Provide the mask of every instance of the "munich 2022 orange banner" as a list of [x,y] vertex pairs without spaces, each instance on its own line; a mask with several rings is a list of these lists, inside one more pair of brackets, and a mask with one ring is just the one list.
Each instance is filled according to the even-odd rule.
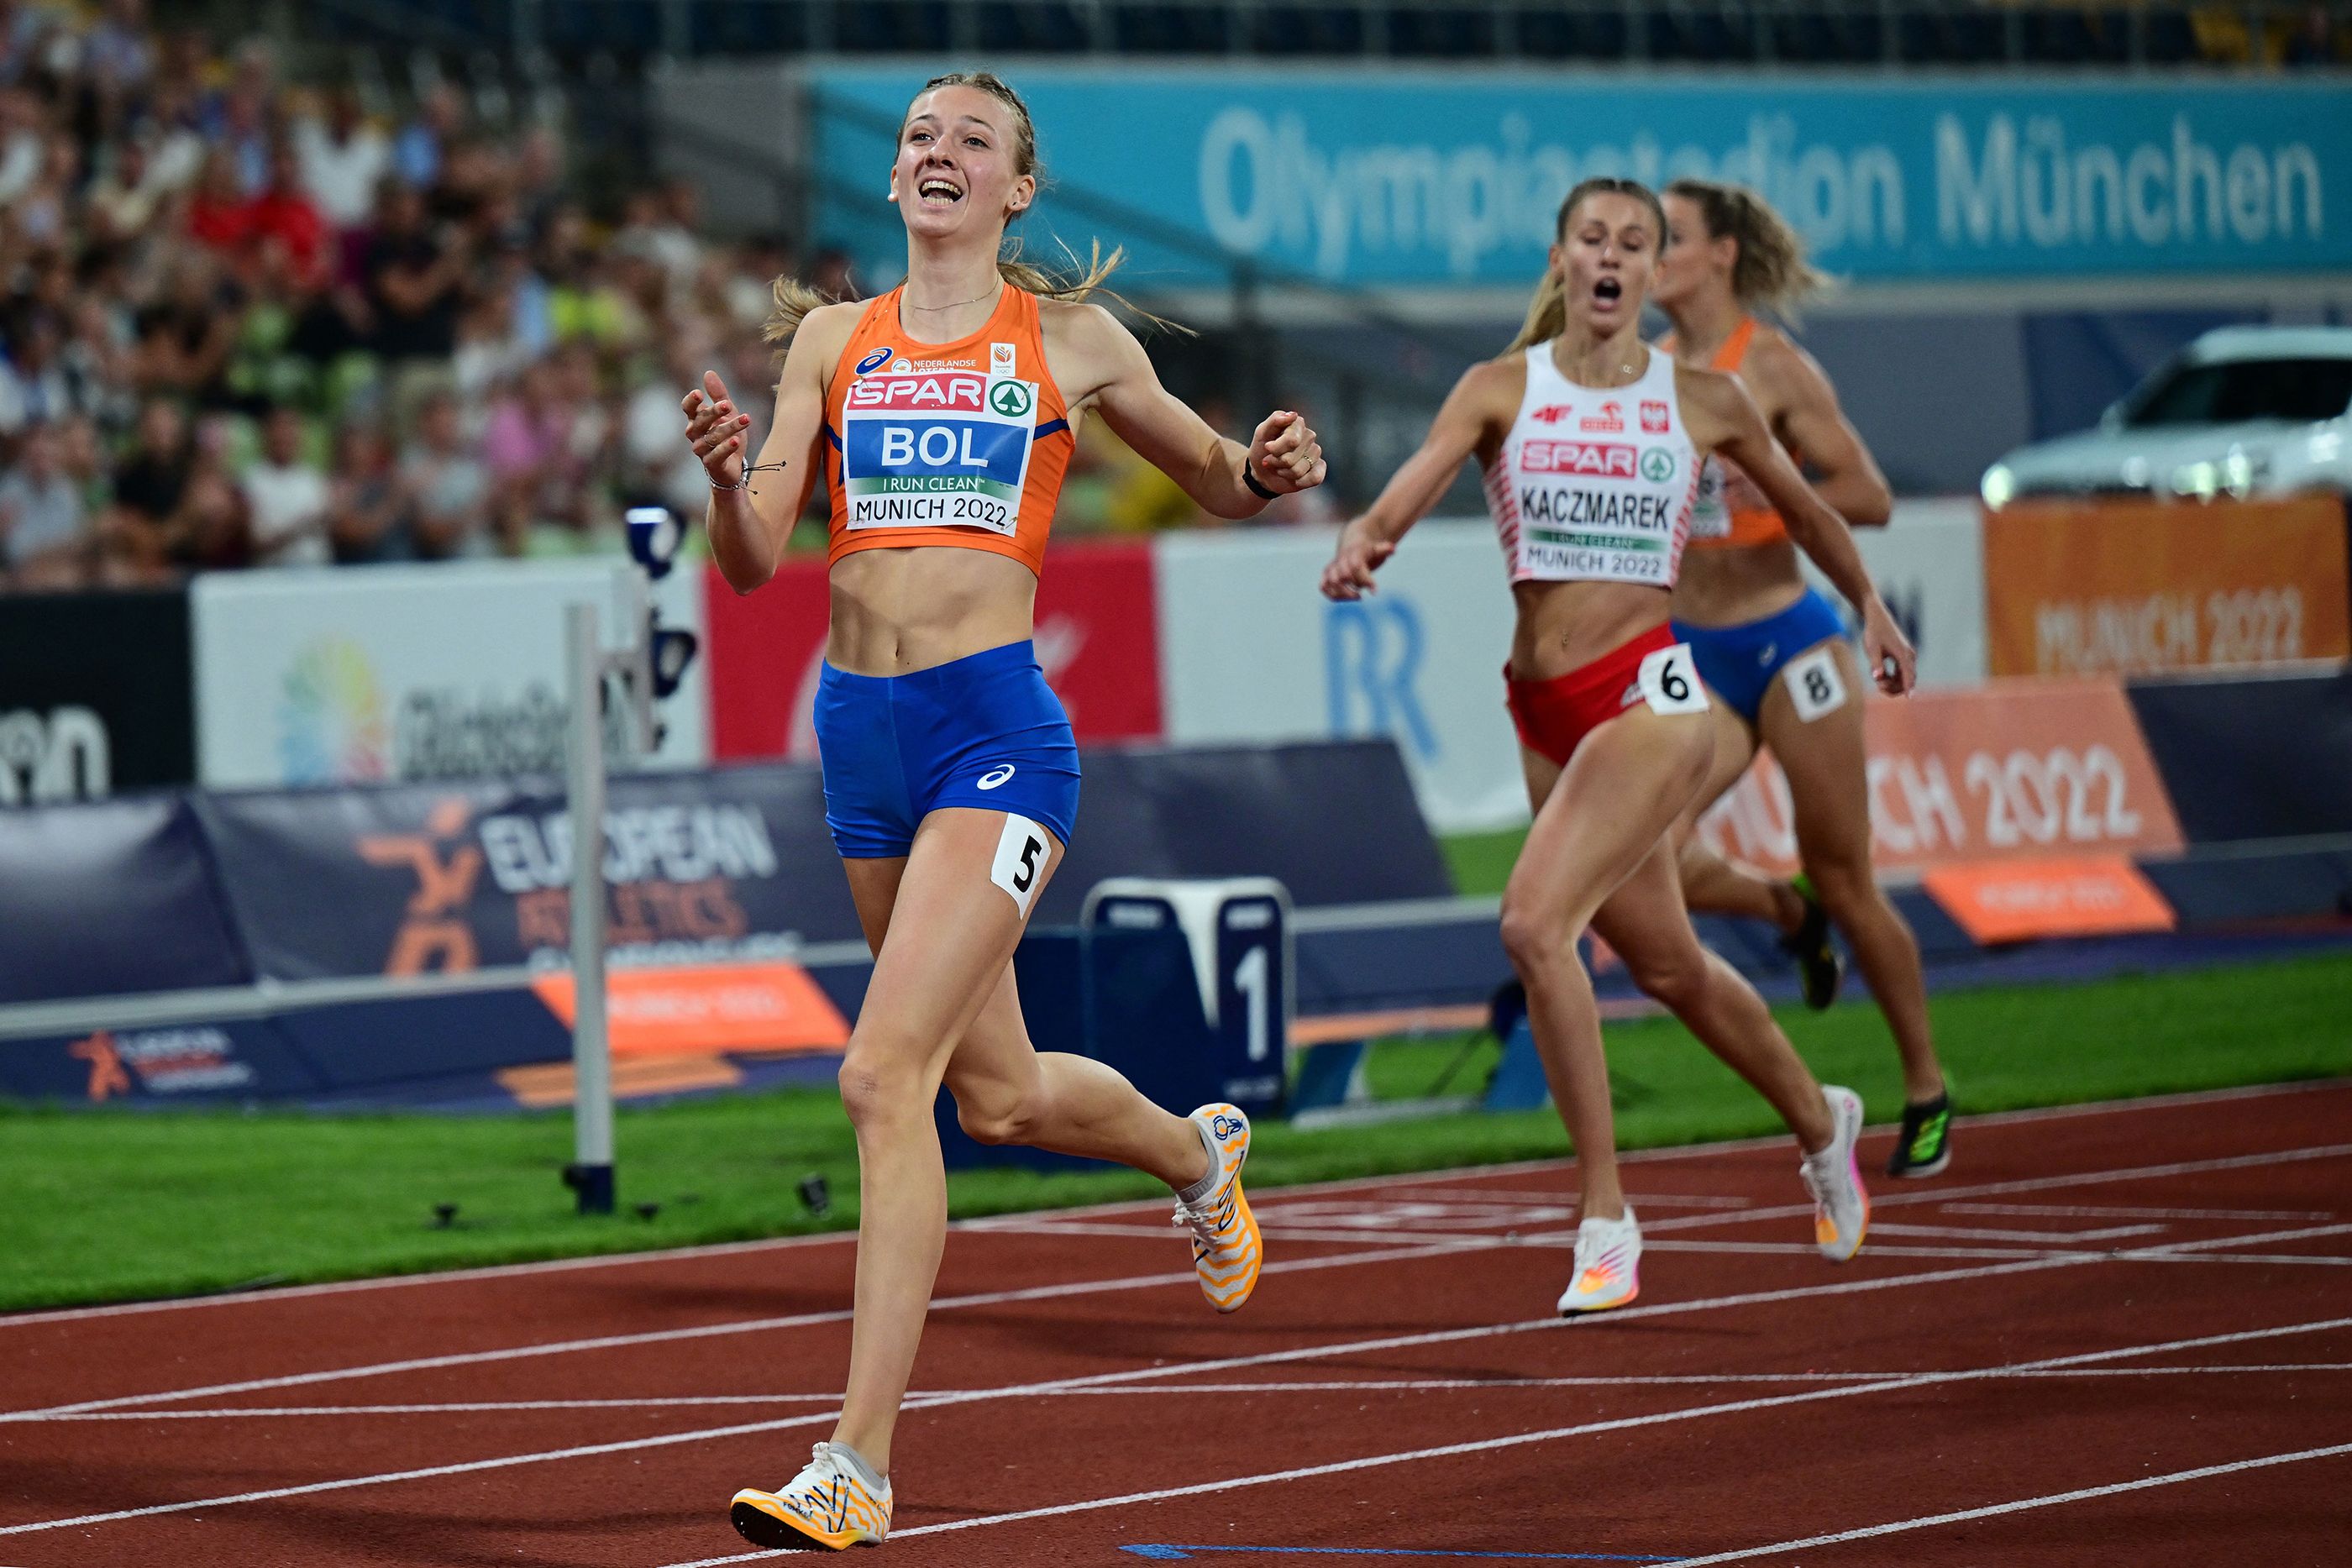
[[2174,669],[2238,666],[2352,655],[2352,612],[2348,612],[2345,506],[2334,497],[2305,497],[2203,504],[2144,500],[2018,504],[1986,515],[1985,554],[1989,664],[1992,676],[2132,674]]
[[2126,858],[2109,856],[1967,862],[1929,869],[1922,880],[1928,893],[1975,942],[1986,945],[2052,936],[2076,936],[2171,930],[2176,925],[2175,914],[2159,892]]
[[[1865,714],[1866,773],[1875,868],[1883,872],[1958,862],[2104,853],[2130,855],[2177,852],[2184,841],[2171,803],[2119,681],[2083,679],[2021,681],[1869,700]],[[1797,849],[1786,779],[1768,752],[1699,823],[1700,835],[1721,854],[1777,875],[1796,869]]]
[[[845,1019],[805,969],[788,961],[724,966],[611,969],[607,977],[609,1047],[614,1057],[677,1055],[721,1051],[753,1053],[842,1049],[850,1033]],[[554,971],[536,977],[531,984],[543,1003],[567,1026],[573,1022],[575,1004],[572,977]]]

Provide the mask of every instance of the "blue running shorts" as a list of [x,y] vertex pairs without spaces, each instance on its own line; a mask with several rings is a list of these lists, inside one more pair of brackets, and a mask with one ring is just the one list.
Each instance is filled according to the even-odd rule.
[[1758,723],[1762,701],[1773,679],[1791,662],[1825,641],[1844,639],[1848,632],[1836,605],[1811,586],[1797,601],[1785,610],[1748,623],[1720,627],[1696,626],[1678,620],[1673,622],[1675,636],[1690,646],[1695,663],[1705,685],[1752,727]]
[[824,665],[813,715],[823,767],[827,826],[843,858],[904,857],[924,816],[940,808],[963,807],[1008,812],[1031,819],[1069,844],[1078,802],[1080,765],[1067,713],[1046,683],[1031,642],[1023,640],[901,676],[866,676]]

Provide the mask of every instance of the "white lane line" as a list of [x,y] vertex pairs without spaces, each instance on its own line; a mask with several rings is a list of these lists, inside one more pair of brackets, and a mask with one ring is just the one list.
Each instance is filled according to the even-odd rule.
[[[847,1323],[853,1312],[838,1309],[718,1323],[700,1323],[693,1328],[653,1328],[636,1333],[496,1349],[475,1349],[435,1356],[411,1356],[404,1361],[383,1361],[308,1373],[295,1373],[144,1394],[122,1394],[110,1399],[88,1399],[28,1410],[0,1410],[0,1424],[77,1410],[117,1410],[181,1399],[207,1399],[219,1394],[253,1394],[404,1373],[518,1361],[603,1349],[626,1349],[642,1344],[667,1344],[677,1340],[699,1340],[827,1323]],[[2323,1145],[2311,1150],[2287,1150],[2280,1155],[2256,1155],[2127,1168],[2050,1177],[2031,1177],[2023,1183],[1996,1183],[1997,1189],[2141,1179],[2154,1176],[2184,1176],[2252,1164],[2278,1164],[2297,1159],[2321,1159],[2352,1151],[2352,1145]],[[934,1312],[1088,1295],[1193,1281],[1189,1270],[1164,1274],[1138,1274],[1134,1277],[1000,1291],[976,1295],[954,1295],[930,1303]],[[1513,1246],[1509,1239],[1490,1234],[1468,1234],[1439,1244],[1327,1255],[1318,1258],[1289,1258],[1265,1265],[1267,1275],[1358,1265],[1361,1262],[1391,1262]],[[2248,1246],[2352,1229],[2352,1224],[2331,1228],[2310,1228],[2244,1237],[2225,1237],[2164,1249],[2168,1254],[2188,1250],[2212,1250],[2218,1246]],[[1690,1225],[1721,1225],[1736,1217],[1708,1214],[1705,1216],[1680,1216],[1644,1226],[1644,1235]],[[2052,1253],[2035,1260],[2021,1260],[2008,1267],[2031,1267],[2065,1262],[2094,1262],[2120,1253]],[[1879,1202],[1879,1209],[1907,1201],[1932,1201],[1936,1194],[1895,1194]],[[1608,1314],[1617,1320],[1645,1313],[1647,1307],[1631,1307]],[[1760,1210],[1764,1213],[1811,1213],[1811,1206],[1786,1210]]]
[[1948,1212],[1969,1215],[2168,1220],[2329,1221],[2340,1217],[2333,1211],[2302,1211],[2172,1207],[1970,1203],[1947,1203]]
[[[219,1307],[261,1305],[304,1298],[695,1260],[809,1246],[847,1245],[856,1239],[852,1232],[827,1233],[526,1262],[191,1297],[0,1314],[0,1330],[120,1316]],[[1962,1128],[1984,1128],[2061,1119],[2087,1118],[2268,1098],[2339,1092],[2352,1086],[2352,1080],[2338,1079],[2257,1085],[1967,1115],[1956,1124]],[[1336,1192],[1397,1186],[1473,1181],[1538,1171],[1558,1173],[1572,1167],[1568,1158],[1546,1158],[1471,1167],[1352,1178],[1268,1190],[1293,1193]],[[1621,1153],[1621,1163],[1644,1165],[1778,1146],[1787,1142],[1783,1134]],[[1124,1200],[1054,1211],[1076,1215],[1132,1211],[1159,1200]],[[955,1228],[983,1228],[987,1219],[959,1222]]]
[[[1865,1250],[1871,1258],[1906,1258],[2013,1260],[2068,1258],[2088,1260],[2105,1259],[2112,1254],[2055,1248],[2003,1247],[1988,1245],[1936,1247],[1878,1242],[1875,1224]],[[1728,1240],[1682,1238],[1643,1239],[1645,1253],[1685,1252],[1759,1256],[1820,1256],[1813,1242]],[[1535,1244],[1549,1246],[1572,1245],[1573,1237],[1540,1239]]]
[[[1271,1395],[1296,1393],[1465,1392],[1540,1389],[1870,1382],[1929,1375],[1924,1372],[1868,1371],[1662,1375],[1597,1375],[1551,1377],[1389,1379],[1180,1384],[1040,1389],[1031,1397],[1054,1397]],[[528,1412],[576,1409],[674,1408],[803,1403],[837,1403],[843,1396],[830,1393],[762,1396],[684,1396],[665,1397],[303,1406],[239,1406],[196,1410],[144,1410],[73,1413],[43,1418],[52,1422],[111,1422]],[[2013,1373],[2014,1379],[2352,1373],[2352,1361],[2179,1366],[2072,1368]],[[919,1391],[909,1400],[937,1400],[940,1396]]]
[[2303,1266],[2352,1266],[2352,1256],[2249,1253],[2242,1254],[2210,1253],[2191,1257],[2168,1254],[2134,1260],[2168,1262],[2283,1264]]
[[[492,1469],[784,1430],[828,1422],[839,1415],[837,1408],[811,1415],[488,1458],[458,1464],[337,1479],[68,1519],[1,1527],[4,1535]],[[1436,1331],[1115,1372],[1044,1382],[949,1392],[906,1404],[909,1409],[1055,1394],[1072,1388],[1158,1380],[1183,1375],[1462,1342],[1531,1332],[1563,1331],[1580,1325],[1557,1317]],[[1875,1291],[2062,1266],[2076,1260],[2064,1259],[1901,1275],[1617,1310],[1608,1316],[1614,1321]],[[63,1408],[40,1415],[70,1413]]]
[[[2352,1266],[2352,1255],[2186,1252],[2179,1247],[2089,1251],[2062,1248],[2026,1248],[1987,1245],[1938,1247],[1879,1242],[1875,1225],[1866,1251],[1871,1258],[1973,1259],[1992,1260],[2050,1258],[2176,1264],[2250,1263],[2307,1266]],[[1761,1256],[1800,1256],[1818,1254],[1814,1244],[1804,1242],[1743,1241],[1669,1238],[1644,1239],[1645,1252],[1684,1251]],[[1517,1246],[1558,1249],[1573,1245],[1573,1236],[1559,1234],[1520,1238]]]
[[[893,1533],[893,1539],[918,1537],[1211,1494],[1421,1461],[1488,1452],[1570,1437],[1938,1385],[1990,1379],[2031,1370],[2084,1364],[2135,1355],[2271,1338],[2352,1325],[2352,1319],[2341,1319],[2228,1333],[1957,1372],[1932,1374],[1703,1406],[1333,1462],[1325,1464],[924,1525]],[[751,1552],[670,1564],[667,1568],[709,1568],[782,1554],[779,1552]],[[1688,1568],[1722,1558],[1682,1560],[1675,1568]],[[2351,1443],[2336,1449],[2309,1451],[2304,1458],[2352,1450]]]
[[[1576,1207],[1580,1195],[1570,1190],[1542,1191],[1486,1188],[1433,1190],[1410,1186],[1386,1195],[1392,1203],[1423,1202],[1509,1206],[1515,1205]],[[1740,1197],[1668,1194],[1637,1190],[1628,1195],[1629,1200],[1644,1208],[1665,1207],[1738,1210],[1754,1207],[1754,1199]]]
[[2110,1256],[2121,1260],[2164,1260],[2175,1254],[2212,1251],[2221,1249],[2247,1247],[2252,1245],[2352,1234],[2352,1223],[2336,1223],[2271,1231],[2253,1237],[2226,1237],[2198,1241],[2116,1249]]
[[[2032,1177],[1926,1191],[1874,1194],[1874,1209],[1948,1202],[1952,1199],[2068,1188],[2351,1156],[2352,1145],[2340,1143],[2292,1149],[2268,1154],[2217,1157],[2160,1165]],[[1738,1214],[1676,1216],[1642,1225],[1645,1236],[1654,1232],[1721,1226],[1748,1220],[1811,1216],[1811,1206],[1794,1204],[1754,1208]]]
[[[499,1350],[451,1354],[79,1402],[38,1408],[0,1412],[0,1425],[78,1412],[140,1406],[162,1402],[274,1390],[415,1372],[499,1363],[541,1356],[666,1343],[853,1321],[850,1309],[835,1310],[511,1347]],[[971,1294],[933,1301],[931,1312],[1197,1282],[1195,1271],[1190,1270]],[[1473,1239],[1442,1245],[1382,1249],[1353,1254],[1280,1260],[1265,1264],[1265,1273],[1302,1272],[1325,1268],[1423,1258],[1500,1243]]]
[[[1266,1238],[1309,1244],[1330,1243],[1360,1246],[1372,1241],[1391,1245],[1461,1245],[1470,1241],[1504,1243],[1507,1233],[1504,1228],[1467,1228],[1446,1231],[1417,1230],[1382,1224],[1340,1227],[1315,1227],[1286,1224],[1274,1217],[1259,1215],[1261,1231]],[[1164,1245],[1171,1234],[1167,1225],[1085,1222],[1002,1227],[999,1233],[1137,1239]]]
[[159,1409],[66,1412],[37,1418],[40,1422],[138,1422],[171,1420],[525,1412],[801,1404],[838,1404],[844,1396],[838,1393],[811,1394],[492,1401],[299,1406],[228,1406],[199,1410]]
[[[242,1493],[0,1528],[5,1535],[467,1473],[803,1427],[833,1420],[840,1412],[831,1410],[796,1417],[667,1434]],[[1577,1326],[1565,1320],[1549,1318],[1426,1333],[1101,1374],[1028,1384],[950,1392],[906,1404],[909,1409],[1027,1397],[1076,1388],[1158,1380],[1180,1375],[1297,1362]],[[2078,1264],[2097,1259],[2092,1255],[1870,1279],[1616,1310],[1606,1322],[1867,1291]],[[2259,1331],[2063,1358],[2048,1365],[2156,1353],[2161,1350],[2352,1325],[2349,1318],[2273,1331]],[[1920,1380],[1913,1378],[1864,1386],[1909,1386]],[[1981,1374],[1925,1375],[1933,1382]]]
[[1939,1514],[1675,1561],[1673,1568],[1705,1568],[1708,1565],[1753,1561],[1759,1557],[2000,1516],[2294,1463],[2352,1455],[2352,1442],[2213,1465]]
[[2100,1228],[2085,1230],[2042,1231],[1990,1228],[1880,1222],[1872,1227],[1874,1233],[1958,1241],[1969,1240],[2033,1243],[2078,1243],[2160,1234],[2168,1228],[2164,1224],[2146,1223]]

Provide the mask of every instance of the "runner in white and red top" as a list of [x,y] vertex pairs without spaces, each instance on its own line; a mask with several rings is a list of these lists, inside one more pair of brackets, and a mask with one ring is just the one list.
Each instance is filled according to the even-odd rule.
[[1868,1205],[1853,1150],[1863,1122],[1859,1096],[1816,1082],[1749,985],[1697,941],[1684,910],[1669,830],[1706,777],[1714,744],[1706,694],[1667,620],[1703,460],[1717,450],[1732,456],[1780,510],[1791,534],[1864,615],[1864,650],[1880,685],[1892,694],[1910,689],[1914,654],[1873,588],[1842,520],[1811,492],[1734,378],[1675,363],[1640,341],[1640,316],[1667,227],[1656,196],[1636,182],[1597,178],[1577,186],[1561,207],[1548,270],[1518,338],[1505,355],[1470,369],[1448,397],[1423,445],[1343,536],[1321,587],[1334,600],[1360,597],[1408,529],[1443,497],[1465,460],[1477,457],[1508,565],[1517,619],[1506,677],[1535,820],[1504,895],[1501,935],[1526,992],[1534,1040],[1579,1156],[1583,1206],[1572,1278],[1558,1306],[1564,1315],[1622,1305],[1638,1292],[1639,1234],[1620,1186],[1599,1015],[1576,943],[1589,925],[1612,946],[1634,979],[1774,1104],[1805,1151],[1801,1174],[1815,1200],[1817,1246],[1832,1261],[1853,1257],[1867,1230]]

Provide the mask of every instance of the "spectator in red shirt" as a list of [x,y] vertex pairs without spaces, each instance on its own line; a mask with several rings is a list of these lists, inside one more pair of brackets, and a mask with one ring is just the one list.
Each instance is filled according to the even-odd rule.
[[284,246],[293,276],[307,284],[320,279],[324,263],[328,228],[322,214],[305,188],[299,161],[291,146],[280,141],[270,152],[268,185],[248,206],[246,223],[247,243],[257,245],[275,240]]
[[215,145],[205,153],[195,191],[190,204],[186,221],[189,235],[200,243],[224,254],[240,250],[250,237],[253,207],[243,191],[234,152],[225,145]]

